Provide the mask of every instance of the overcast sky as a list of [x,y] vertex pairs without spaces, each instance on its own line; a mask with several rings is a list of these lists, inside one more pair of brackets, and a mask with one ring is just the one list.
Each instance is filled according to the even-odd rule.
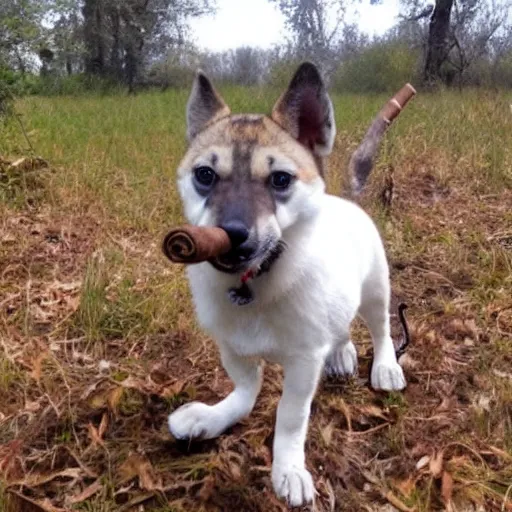
[[[283,17],[277,8],[267,0],[217,0],[218,10],[215,16],[203,17],[192,21],[193,36],[197,45],[210,50],[219,51],[245,45],[267,48],[274,44],[283,42],[286,37]],[[358,23],[361,30],[372,35],[381,35],[395,23],[398,12],[399,0],[383,0],[382,5],[371,6],[369,0],[363,0],[362,4],[354,6],[348,16],[346,21]]]

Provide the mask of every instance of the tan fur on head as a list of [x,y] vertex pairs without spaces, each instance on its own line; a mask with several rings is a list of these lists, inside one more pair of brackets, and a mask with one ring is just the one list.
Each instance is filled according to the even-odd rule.
[[197,160],[204,156],[205,162],[211,162],[213,156],[216,161],[216,172],[223,178],[227,178],[233,171],[233,145],[238,144],[249,144],[253,146],[251,163],[251,175],[256,178],[266,179],[270,173],[269,159],[281,155],[293,162],[297,167],[299,178],[307,182],[319,177],[319,169],[313,155],[271,119],[266,116],[250,115],[230,116],[212,124],[196,136],[182,162],[179,169],[180,175],[189,172]]
[[[319,73],[312,64],[306,63],[299,67],[288,88],[276,103],[271,116],[259,114],[231,114],[229,108],[206,76],[201,72],[197,73],[187,107],[189,148],[178,169],[180,192],[184,203],[186,216],[192,224],[221,226],[234,222],[248,232],[247,243],[257,247],[256,254],[270,250],[279,240],[283,231],[300,217],[312,214],[315,208],[315,198],[324,191],[325,185],[322,174],[322,158],[331,151],[335,132],[332,106]],[[197,173],[204,173],[212,179],[211,183],[203,183]],[[283,179],[287,186],[276,185],[276,179]]]

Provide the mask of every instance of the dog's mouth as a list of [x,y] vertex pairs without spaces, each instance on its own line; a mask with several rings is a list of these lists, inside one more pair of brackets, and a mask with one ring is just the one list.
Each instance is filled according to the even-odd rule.
[[240,261],[238,256],[235,251],[231,251],[227,253],[210,260],[210,263],[218,270],[222,272],[230,274],[234,274],[242,272],[250,268],[251,260],[244,261]]
[[276,242],[269,242],[263,245],[262,248],[249,258],[241,257],[239,253],[235,250],[210,260],[210,263],[219,271],[229,274],[234,274],[243,273],[252,270],[255,275],[259,275],[270,270],[273,264],[279,257],[285,249],[285,243],[281,239]]

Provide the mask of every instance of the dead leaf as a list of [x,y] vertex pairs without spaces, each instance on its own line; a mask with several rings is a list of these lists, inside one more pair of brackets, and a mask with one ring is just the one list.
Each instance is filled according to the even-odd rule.
[[415,489],[416,485],[416,480],[411,477],[408,478],[408,479],[397,482],[396,482],[395,486],[405,498],[409,498],[412,494]]
[[449,464],[450,468],[461,468],[465,466],[470,462],[470,458],[468,456],[464,455],[455,455],[457,456],[452,456],[449,461]]
[[29,159],[25,157],[22,157],[18,159],[11,163],[10,167],[13,169],[19,168],[25,165],[26,165],[29,160]]
[[184,393],[192,400],[196,400],[195,399],[197,395],[197,389],[193,386],[189,386],[184,389]]
[[42,352],[33,360],[32,365],[32,369],[31,376],[38,384],[40,381],[42,370],[42,364],[44,361],[48,356],[48,352],[46,351]]
[[493,372],[497,377],[504,378],[512,380],[512,373],[509,373],[501,371],[497,369],[493,369]]
[[9,486],[13,486],[20,485],[31,488],[40,486],[49,482],[57,478],[70,478],[75,479],[79,478],[82,474],[82,469],[77,467],[75,468],[68,468],[64,470],[52,473],[45,474],[41,474],[35,473],[28,476],[22,479],[15,481],[9,482]]
[[2,235],[1,241],[3,242],[1,243],[14,243],[17,241],[17,237],[12,234],[8,233],[9,234]]
[[[81,400],[85,400],[88,399],[91,394],[95,391],[99,384],[103,383],[105,379],[103,377],[98,380],[86,388],[85,390],[80,397]],[[104,401],[103,404],[105,403]]]
[[40,402],[36,401],[29,401],[27,400],[25,404],[25,408],[24,410],[28,412],[37,412],[39,409],[40,411],[41,406]]
[[3,480],[5,481],[11,479],[20,479],[24,473],[23,468],[20,462],[23,445],[22,440],[16,439],[0,446],[0,472]]
[[451,502],[453,490],[453,477],[447,471],[443,471],[441,486],[441,495],[446,506]]
[[66,505],[72,505],[80,503],[86,500],[95,494],[103,487],[101,483],[100,478],[79,493],[72,496],[66,498]]
[[104,413],[101,420],[98,431],[99,437],[103,440],[104,435],[108,427],[108,417],[106,413]]
[[162,483],[161,478],[158,478],[148,458],[142,455],[136,454],[132,454],[124,462],[119,469],[122,479],[129,480],[137,476],[139,480],[139,487],[147,491],[160,490],[162,489]]
[[380,408],[374,405],[369,404],[371,405],[366,405],[359,407],[359,410],[362,414],[366,416],[379,418],[388,421],[389,417],[385,415],[384,411]]
[[440,477],[443,469],[443,462],[444,452],[445,451],[441,450],[430,459],[429,470],[432,475],[436,478]]
[[41,158],[37,157],[21,157],[15,161],[10,164],[8,171],[27,171],[36,170],[48,167],[48,162]]
[[125,388],[132,389],[139,391],[144,394],[146,391],[146,387],[144,381],[141,380],[132,376],[129,376],[121,382],[120,383],[121,386]]
[[404,503],[390,491],[386,491],[388,492],[382,493],[383,495],[391,505],[397,509],[402,512],[414,512],[414,510],[409,507]]
[[367,471],[363,470],[361,473],[367,481],[374,485],[380,494],[392,505],[399,510],[403,512],[414,512],[414,509],[411,509],[396,496],[390,491],[386,490],[382,484],[377,476],[372,474]]
[[440,404],[436,407],[435,411],[438,412],[443,412],[452,411],[456,409],[457,405],[457,398],[454,396],[444,396]]
[[[102,438],[102,434],[100,434],[100,430],[96,428],[93,424],[89,422],[88,424],[88,428],[89,436],[94,446],[95,444],[99,445],[104,446],[104,442]],[[104,413],[99,429],[100,428],[101,430],[103,422],[103,417],[104,419],[105,415]],[[103,429],[107,428],[104,425]]]
[[416,464],[416,469],[419,470],[423,469],[429,463],[431,459],[431,457],[427,455],[421,457]]
[[323,441],[327,447],[331,444],[333,434],[334,430],[334,424],[335,423],[331,422],[323,428],[320,429],[320,433]]
[[81,298],[78,296],[72,297],[68,296],[64,296],[64,301],[68,307],[68,311],[69,310],[73,312],[77,311],[80,305]]
[[334,512],[335,511],[336,503],[336,496],[332,485],[329,479],[328,478],[325,482],[325,486],[329,501],[329,506],[330,512]]
[[93,359],[90,355],[76,351],[72,351],[72,358],[74,362],[85,364],[89,364],[93,362]]
[[416,368],[419,364],[418,360],[413,359],[410,354],[406,352],[400,356],[399,361],[400,366],[401,366],[405,369],[412,370]]
[[494,446],[489,446],[489,450],[498,457],[504,458],[506,460],[511,460],[512,462],[512,456],[508,453],[501,449]]
[[471,336],[473,340],[478,340],[480,331],[482,331],[477,327],[475,319],[470,318],[472,319],[468,319],[464,322],[467,329],[471,332]]
[[107,403],[110,409],[115,413],[117,413],[117,409],[120,401],[123,395],[124,391],[122,387],[116,387],[110,391],[107,396]]
[[10,489],[9,493],[16,501],[11,504],[15,507],[19,507],[15,510],[25,510],[27,503],[45,512],[70,512],[66,509],[61,508],[53,505],[47,497],[41,501],[29,498],[21,493],[11,490]]
[[203,502],[207,502],[211,497],[213,493],[215,486],[215,479],[211,474],[204,479],[204,482],[198,494],[199,499]]
[[185,386],[186,382],[186,380],[178,380],[171,385],[164,388],[161,395],[165,398],[170,398],[179,394],[182,392]]

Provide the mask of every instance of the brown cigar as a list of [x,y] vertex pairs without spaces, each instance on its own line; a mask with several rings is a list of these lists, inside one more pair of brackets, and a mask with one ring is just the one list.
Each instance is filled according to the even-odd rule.
[[170,231],[165,237],[163,243],[163,252],[170,260],[176,263],[184,263],[189,264],[207,261],[227,252],[231,249],[231,243],[227,233],[223,229],[216,227],[204,227],[185,225]]

